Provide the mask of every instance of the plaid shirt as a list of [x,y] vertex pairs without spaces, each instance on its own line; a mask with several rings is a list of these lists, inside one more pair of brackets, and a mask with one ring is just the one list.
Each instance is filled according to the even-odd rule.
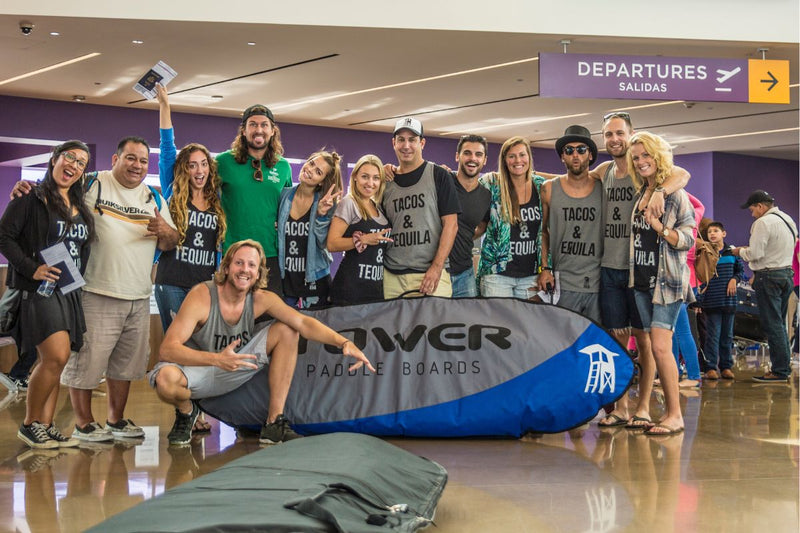
[[[695,298],[690,285],[690,273],[687,263],[687,251],[695,245],[695,241],[692,230],[695,226],[695,211],[685,191],[681,189],[665,197],[664,214],[662,218],[664,227],[676,232],[678,237],[678,243],[673,247],[663,237],[659,237],[659,252],[658,273],[652,303],[666,305],[677,301],[694,302]],[[630,243],[630,253],[629,268],[630,276],[629,286],[633,288],[634,272],[634,243],[632,232]],[[642,186],[635,205],[638,205],[647,187]]]

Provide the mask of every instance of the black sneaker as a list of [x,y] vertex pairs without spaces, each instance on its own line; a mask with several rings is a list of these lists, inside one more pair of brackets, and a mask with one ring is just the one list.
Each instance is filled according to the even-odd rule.
[[302,437],[291,429],[289,420],[281,413],[273,423],[265,423],[260,433],[259,442],[263,444],[275,444],[300,438]]
[[51,449],[59,447],[58,442],[52,439],[44,425],[36,421],[27,426],[23,423],[18,431],[17,436],[31,448],[42,449]]
[[12,378],[15,383],[17,387],[17,390],[21,392],[26,391],[27,391],[29,383],[29,382],[28,378]]
[[789,377],[783,377],[769,372],[762,376],[756,376],[752,377],[752,381],[759,383],[785,383],[789,381]]
[[194,425],[200,413],[199,407],[192,401],[192,409],[190,414],[183,414],[176,408],[175,410],[176,414],[173,426],[167,437],[170,445],[180,445],[187,444],[191,441],[192,431]]
[[63,435],[60,431],[55,425],[51,423],[46,429],[47,432],[51,439],[57,442],[60,448],[68,448],[77,447],[80,441],[74,438]]

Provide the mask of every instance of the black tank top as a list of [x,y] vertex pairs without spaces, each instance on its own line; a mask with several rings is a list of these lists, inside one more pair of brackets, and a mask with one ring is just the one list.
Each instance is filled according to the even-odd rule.
[[[388,242],[373,246],[369,246],[361,253],[354,249],[345,252],[342,260],[332,283],[331,292],[332,303],[339,305],[378,301],[383,299],[383,258]],[[381,223],[371,218],[349,225],[343,236],[350,238],[356,230],[365,233],[377,232],[390,227],[388,223]]]
[[172,250],[162,253],[159,259],[155,283],[163,285],[171,285],[184,288],[190,288],[199,283],[211,280],[216,269],[217,257],[216,247],[218,220],[215,212],[198,210],[192,203],[188,201],[187,212],[187,226],[185,238],[183,244]]

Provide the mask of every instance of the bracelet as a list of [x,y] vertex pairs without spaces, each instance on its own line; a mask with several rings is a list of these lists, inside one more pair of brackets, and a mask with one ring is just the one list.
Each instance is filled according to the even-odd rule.
[[539,270],[543,271],[548,270],[548,271],[552,271],[552,267],[547,266],[543,266],[539,268],[541,269]]
[[653,192],[660,192],[666,194],[665,188],[662,186],[658,186],[654,188]]
[[346,339],[339,347],[340,351],[341,349],[342,351],[347,343],[351,343],[353,342],[349,339]]

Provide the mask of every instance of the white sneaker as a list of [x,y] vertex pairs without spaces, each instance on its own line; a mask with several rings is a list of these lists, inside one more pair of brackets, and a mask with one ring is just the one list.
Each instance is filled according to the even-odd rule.
[[94,442],[102,442],[114,440],[114,435],[109,431],[103,428],[96,422],[91,422],[82,428],[76,425],[72,437],[80,440]]
[[145,434],[143,429],[135,424],[131,419],[122,419],[114,424],[112,424],[107,421],[104,430],[110,432],[114,437],[123,438],[136,438],[143,437]]

